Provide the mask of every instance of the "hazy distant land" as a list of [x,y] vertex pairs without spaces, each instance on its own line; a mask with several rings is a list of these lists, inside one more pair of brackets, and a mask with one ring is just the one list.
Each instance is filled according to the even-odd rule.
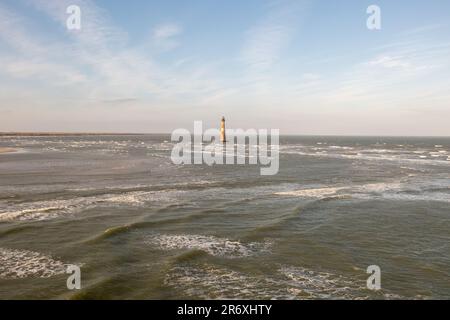
[[66,132],[0,132],[0,136],[106,136],[127,135],[140,135],[136,133],[100,133],[78,132],[72,133]]
[[8,153],[17,151],[16,149],[10,148],[4,148],[0,147],[0,154],[4,153]]

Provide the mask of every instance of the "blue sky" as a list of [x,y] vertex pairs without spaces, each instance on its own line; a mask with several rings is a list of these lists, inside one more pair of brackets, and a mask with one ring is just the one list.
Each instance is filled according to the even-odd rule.
[[[152,1],[1,0],[0,8],[0,131],[170,132],[177,127],[192,128],[193,120],[203,120],[206,126],[217,126],[222,114],[228,119],[228,126],[236,128],[278,128],[285,134],[412,135],[450,135],[450,38],[450,1],[373,1],[351,0],[341,1],[233,0]],[[81,8],[81,30],[66,30],[66,8],[74,3]],[[381,30],[367,30],[367,7],[373,3],[381,8]]]

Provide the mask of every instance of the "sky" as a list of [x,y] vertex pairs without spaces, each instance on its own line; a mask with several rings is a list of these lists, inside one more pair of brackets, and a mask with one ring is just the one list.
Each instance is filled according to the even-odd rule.
[[[347,0],[343,1],[315,0],[167,0],[163,1],[135,0],[124,1],[114,0],[0,0],[0,131],[169,133],[178,127],[192,130],[194,121],[202,119],[205,128],[219,126],[221,117],[226,116],[228,128],[280,129],[281,134],[332,135],[381,135],[450,136],[450,0],[415,1]],[[69,5],[78,5],[81,11],[81,30],[68,30],[66,23],[70,15],[66,11]],[[370,16],[366,11],[369,5],[377,5],[381,11],[381,30],[370,30],[365,23]]]

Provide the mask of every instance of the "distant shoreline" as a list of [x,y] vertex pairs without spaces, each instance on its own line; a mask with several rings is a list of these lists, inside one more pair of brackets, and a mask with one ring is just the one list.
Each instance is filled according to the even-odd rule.
[[[171,135],[171,133],[123,133],[115,132],[117,133],[81,132],[72,132],[74,133],[66,132],[0,132],[0,137],[19,137],[60,136],[127,136],[159,135]],[[408,136],[404,135],[344,135],[322,134],[281,134],[280,137],[326,137],[363,138],[446,138],[450,138],[450,136],[434,135],[425,136],[417,135],[412,135]]]
[[76,133],[56,132],[0,132],[0,136],[109,136],[124,135],[135,136],[140,135],[144,135],[146,134],[130,133]]

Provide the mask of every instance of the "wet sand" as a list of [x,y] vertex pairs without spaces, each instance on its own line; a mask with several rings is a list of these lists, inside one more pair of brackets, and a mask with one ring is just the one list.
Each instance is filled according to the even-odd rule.
[[0,154],[7,153],[16,152],[17,150],[12,148],[8,148],[0,147]]

